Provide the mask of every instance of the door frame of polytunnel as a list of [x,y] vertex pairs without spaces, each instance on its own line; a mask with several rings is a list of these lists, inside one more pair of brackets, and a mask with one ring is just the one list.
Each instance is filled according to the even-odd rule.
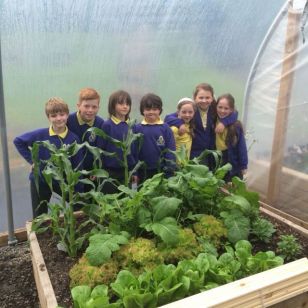
[[13,245],[17,243],[17,240],[14,233],[14,228],[13,211],[12,200],[11,185],[9,163],[8,147],[7,138],[7,131],[6,127],[5,108],[4,100],[3,83],[2,63],[1,44],[1,35],[0,37],[0,122],[1,134],[0,138],[3,158],[3,164],[4,192],[5,200],[7,209],[8,231],[8,245]]
[[284,57],[282,61],[282,68],[277,106],[276,109],[276,117],[274,131],[274,135],[275,143],[272,144],[272,152],[270,163],[270,168],[268,186],[266,196],[267,202],[274,207],[279,193],[279,183],[283,154],[283,149],[285,141],[286,121],[288,114],[289,97],[288,93],[293,83],[293,73],[289,73],[295,65],[296,57],[296,53],[293,52],[297,45],[299,32],[295,34],[294,30],[299,24],[298,12],[293,9],[293,0],[289,0],[284,5],[278,14],[267,33],[257,53],[248,77],[244,96],[243,117],[243,122],[246,126],[247,120],[247,112],[248,98],[250,94],[252,81],[255,77],[256,69],[262,56],[266,46],[276,29],[282,19],[287,15],[288,20],[287,25],[285,44]]

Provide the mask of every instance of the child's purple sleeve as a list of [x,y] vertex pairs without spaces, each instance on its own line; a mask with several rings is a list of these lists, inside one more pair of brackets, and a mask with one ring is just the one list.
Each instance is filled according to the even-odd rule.
[[14,141],[13,141],[16,148],[20,154],[28,163],[32,165],[32,157],[31,152],[29,148],[30,147],[32,146],[34,141],[32,138],[32,134],[28,133],[26,133],[24,134],[19,136],[14,139]]
[[167,126],[174,126],[178,128],[183,124],[184,124],[184,121],[182,119],[178,118],[178,116],[176,112],[171,114],[166,115],[165,119],[164,120],[165,123],[169,125]]

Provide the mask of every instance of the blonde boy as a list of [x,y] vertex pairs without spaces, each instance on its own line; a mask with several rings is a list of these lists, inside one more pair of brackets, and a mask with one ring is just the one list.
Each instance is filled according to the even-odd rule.
[[[14,139],[14,143],[18,151],[25,160],[32,166],[33,164],[32,157],[30,149],[36,141],[48,141],[52,144],[56,145],[57,148],[60,148],[62,144],[71,144],[75,142],[80,142],[79,138],[67,128],[67,121],[69,113],[68,105],[61,98],[53,97],[46,102],[45,108],[45,112],[50,123],[49,128],[42,128],[22,134]],[[47,204],[51,197],[52,193],[49,187],[45,181],[41,173],[40,172],[39,187],[39,191],[37,191],[34,180],[32,167],[29,177],[30,181],[30,188],[32,204],[33,216],[34,217],[47,212],[48,208]],[[42,171],[45,166],[43,162],[49,159],[50,155],[49,151],[46,147],[40,146],[39,153],[40,168]],[[77,167],[82,158],[82,154],[76,154],[71,160],[73,167]],[[56,192],[60,193],[59,186],[55,185]],[[41,201],[45,201],[41,205]]]

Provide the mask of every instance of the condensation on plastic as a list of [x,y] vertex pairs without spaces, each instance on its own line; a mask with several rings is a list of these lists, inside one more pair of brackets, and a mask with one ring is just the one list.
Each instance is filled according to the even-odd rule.
[[[18,155],[12,144],[13,137],[25,131],[48,125],[44,113],[44,103],[50,96],[61,96],[68,102],[71,109],[75,109],[78,91],[83,87],[94,87],[102,94],[100,115],[107,117],[107,101],[111,92],[120,88],[128,91],[133,97],[133,118],[139,118],[138,103],[141,96],[150,91],[156,93],[162,97],[164,104],[163,117],[166,113],[174,111],[178,100],[182,97],[191,96],[194,87],[201,82],[209,82],[215,87],[216,96],[228,91],[235,95],[237,107],[241,111],[246,81],[257,51],[269,27],[286,0],[186,0],[103,0],[3,0],[1,4],[1,15],[0,22],[6,117],[7,121],[15,223],[16,227],[24,226],[25,220],[31,217],[29,190],[27,175],[30,167]],[[0,191],[0,230],[6,230],[6,216],[1,184]],[[4,176],[2,172],[0,161],[0,177]]]
[[[294,6],[287,4],[277,18],[262,45],[254,64],[246,88],[246,93],[244,118],[245,126],[249,134],[249,143],[251,147],[249,153],[250,165],[249,163],[248,183],[251,188],[260,191],[265,201],[283,211],[307,222],[308,218],[308,90],[307,82],[308,78],[308,42],[304,42],[304,36],[307,36],[307,24],[302,34],[301,29],[304,17],[303,12],[306,1],[294,1]],[[286,102],[286,121],[282,123],[283,133],[279,135],[275,134],[275,128],[281,119],[276,119],[280,90],[288,88]],[[287,37],[289,12],[297,17],[295,37],[289,37],[290,40],[295,40],[295,50],[285,50]],[[282,76],[283,64],[290,56],[295,56],[294,64]],[[283,158],[279,158],[279,148],[275,147],[282,139],[281,149]],[[271,168],[274,164],[278,165],[274,175]],[[273,182],[277,185],[276,193],[274,187]],[[285,77],[288,81],[285,84]]]

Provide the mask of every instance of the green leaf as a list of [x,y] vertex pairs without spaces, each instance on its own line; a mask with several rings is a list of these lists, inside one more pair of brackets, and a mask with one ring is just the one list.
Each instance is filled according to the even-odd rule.
[[236,210],[232,210],[230,213],[226,212],[224,212],[220,213],[221,217],[225,218],[224,219],[224,223],[228,230],[228,232],[227,236],[229,241],[234,244],[235,243],[240,240],[247,240],[249,234],[250,226],[250,220],[243,215],[240,211]]
[[126,270],[121,270],[118,274],[115,282],[110,284],[111,287],[114,292],[121,298],[123,298],[127,289],[135,289],[139,287],[139,283],[138,280],[130,271]]
[[121,235],[107,234],[95,234],[89,238],[89,242],[90,242],[89,246],[86,250],[86,256],[90,264],[94,266],[99,266],[109,260],[113,251],[119,250],[119,244],[125,244],[129,241],[125,236]]
[[163,196],[159,197],[157,197],[151,200],[151,204],[153,207],[154,214],[153,221],[157,222],[168,216],[174,216],[176,211],[181,203],[182,203],[182,200],[175,198],[171,197],[171,198]]
[[225,197],[222,201],[222,203],[224,207],[230,210],[234,209],[238,209],[247,216],[249,215],[251,211],[251,207],[249,202],[243,197],[239,195],[233,195]]
[[125,308],[153,308],[157,307],[157,296],[148,292],[149,293],[139,294],[132,294],[128,295],[123,298],[123,301]]
[[94,299],[101,296],[108,296],[108,286],[104,285],[98,285],[92,290],[91,295],[91,297]]
[[84,286],[78,286],[74,287],[71,291],[72,299],[73,297],[74,307],[77,308],[82,308],[86,307],[86,303],[89,299],[91,294],[91,288],[88,286],[82,285]]
[[230,170],[231,172],[232,166],[230,163],[228,163],[223,166],[217,169],[214,174],[217,179],[222,179],[220,180],[224,179],[225,176]]
[[156,223],[151,224],[151,228],[153,232],[157,235],[168,245],[174,245],[179,242],[178,241],[179,233],[179,228],[175,219],[170,217],[167,217]]

